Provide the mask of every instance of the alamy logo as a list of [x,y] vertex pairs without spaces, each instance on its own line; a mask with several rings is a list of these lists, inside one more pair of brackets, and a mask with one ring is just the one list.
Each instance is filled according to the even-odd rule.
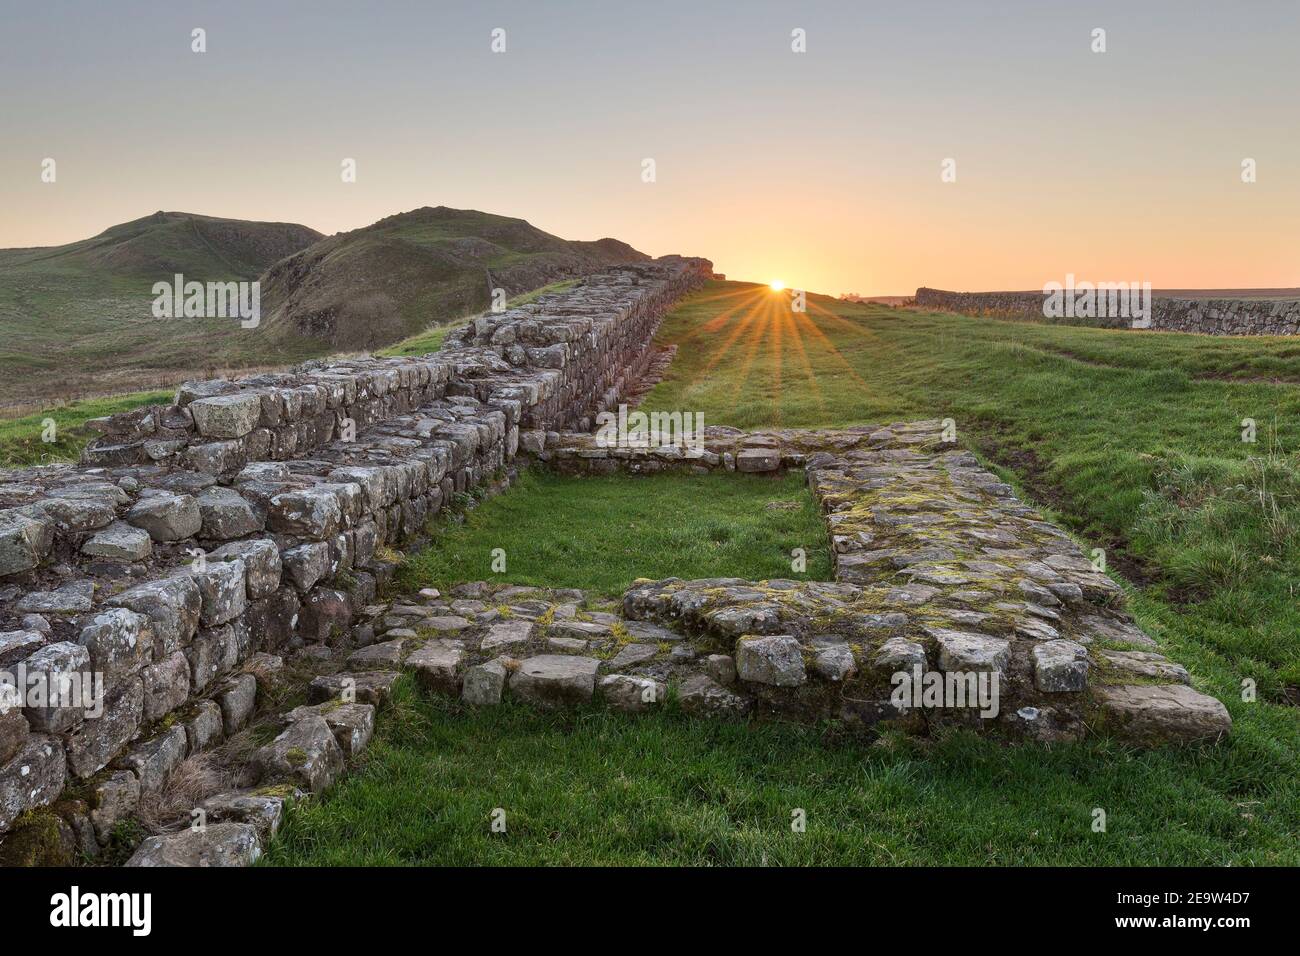
[[999,714],[999,672],[973,671],[922,671],[921,664],[915,664],[911,671],[897,671],[891,677],[892,692],[889,701],[902,711],[916,708],[935,709],[964,708],[978,709],[980,718],[991,719]]
[[1064,284],[1054,281],[1044,284],[1043,315],[1047,318],[1130,318],[1132,328],[1150,328],[1152,313],[1152,288],[1150,282],[1104,282],[1094,283],[1084,280],[1077,282],[1073,273],[1068,273]]
[[59,928],[94,927],[130,927],[136,937],[148,936],[151,931],[151,893],[82,893],[75,884],[68,893],[54,894],[51,898],[50,925]]
[[28,671],[25,662],[20,662],[11,670],[0,670],[0,715],[16,708],[32,708],[40,710],[76,709],[84,712],[85,717],[93,719],[102,716],[104,707],[104,678],[101,672],[83,671],[52,672],[44,670]]
[[183,274],[175,274],[171,283],[161,281],[154,284],[151,291],[154,296],[151,313],[157,319],[184,318],[227,318],[240,320],[240,328],[251,329],[260,326],[260,281],[202,282],[185,280]]
[[682,412],[629,412],[627,404],[620,404],[617,413],[603,411],[597,415],[596,445],[603,448],[642,448],[675,447],[700,450],[703,446],[704,421],[702,413]]

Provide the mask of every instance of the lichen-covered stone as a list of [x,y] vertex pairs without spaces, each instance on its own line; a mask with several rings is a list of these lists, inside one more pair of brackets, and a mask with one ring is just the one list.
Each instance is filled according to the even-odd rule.
[[134,527],[124,522],[115,522],[92,536],[82,547],[82,552],[87,555],[110,560],[131,562],[147,560],[152,552],[152,539],[148,532],[141,528]]
[[608,705],[614,709],[626,712],[643,712],[660,706],[667,695],[666,685],[651,678],[633,675],[612,674],[601,678],[599,684],[601,695]]
[[154,541],[163,542],[179,541],[198,535],[202,526],[201,514],[195,497],[183,494],[179,495],[163,492],[141,498],[127,513],[126,519],[130,524],[146,530]]
[[1080,692],[1087,688],[1089,667],[1087,649],[1078,643],[1066,640],[1051,640],[1033,647],[1034,675],[1035,686],[1045,693]]
[[323,717],[309,716],[293,723],[270,743],[255,752],[251,763],[263,779],[291,781],[314,793],[322,792],[331,786],[344,769],[344,755],[331,729]]
[[494,706],[500,703],[508,674],[505,664],[501,659],[495,659],[466,669],[463,677],[462,699],[465,703],[476,706]]
[[187,734],[182,726],[177,725],[164,730],[153,737],[134,745],[121,760],[122,766],[133,771],[140,782],[142,793],[151,793],[160,789],[176,766],[185,758],[187,750]]
[[462,688],[463,671],[467,655],[458,642],[439,639],[428,642],[414,651],[406,658],[405,667],[414,671],[420,684],[430,690],[451,695],[460,695]]
[[199,623],[202,605],[202,597],[197,582],[188,574],[179,574],[141,584],[108,598],[106,604],[125,608],[145,615],[152,621],[155,644],[155,658],[162,658],[187,645],[194,635]]
[[53,520],[46,517],[25,514],[16,509],[0,510],[0,576],[8,575],[38,567],[48,554],[52,546],[55,527]]
[[215,824],[198,829],[186,829],[175,833],[147,838],[125,864],[129,867],[239,867],[252,865],[261,856],[261,843],[256,826],[244,823],[229,822]]
[[373,735],[375,719],[375,708],[372,704],[359,703],[345,704],[337,702],[329,702],[321,704],[300,706],[290,711],[284,718],[291,724],[308,717],[321,717],[334,734],[344,755],[350,758],[359,755],[369,743]]
[[1211,742],[1227,735],[1231,728],[1231,717],[1222,703],[1183,684],[1163,685],[1123,685],[1096,688],[1096,692],[1101,701],[1108,726],[1126,739],[1146,745]]
[[735,659],[737,674],[739,680],[781,687],[796,687],[804,683],[807,678],[802,648],[798,640],[788,634],[762,637],[746,637],[736,642]]
[[57,737],[33,733],[18,753],[0,767],[0,832],[7,830],[18,817],[27,810],[46,805],[56,799],[64,786],[66,765],[64,750]]
[[111,680],[137,672],[153,658],[154,639],[151,618],[125,608],[117,607],[109,609],[95,616],[81,631],[78,641],[88,651],[92,666]]
[[510,678],[509,686],[512,693],[521,698],[543,706],[570,705],[584,703],[592,699],[599,662],[594,658],[566,655],[541,655],[522,661]]

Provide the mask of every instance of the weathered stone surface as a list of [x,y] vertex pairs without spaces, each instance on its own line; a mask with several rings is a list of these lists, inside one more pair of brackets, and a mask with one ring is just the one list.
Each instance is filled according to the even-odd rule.
[[463,680],[462,699],[465,703],[477,706],[493,706],[500,703],[508,674],[507,668],[502,660],[496,659],[466,669]]
[[201,535],[205,538],[224,541],[242,537],[262,530],[264,521],[254,510],[250,502],[233,489],[220,486],[214,486],[204,490],[196,499],[201,517]]
[[259,538],[228,543],[208,554],[207,558],[209,562],[241,560],[245,567],[245,588],[247,597],[251,602],[274,594],[280,585],[283,570],[280,550],[270,538]]
[[0,576],[8,575],[38,567],[48,554],[52,546],[54,533],[54,522],[48,518],[30,516],[15,509],[0,510]]
[[163,542],[179,541],[198,535],[202,526],[201,514],[196,500],[193,496],[165,493],[158,493],[141,499],[128,511],[126,520],[132,525],[144,529],[154,541]]
[[435,640],[427,643],[413,651],[406,659],[405,666],[414,671],[420,684],[430,690],[451,695],[461,694],[462,676],[467,654],[457,641]]
[[21,597],[16,604],[16,609],[21,612],[63,617],[91,611],[94,592],[94,583],[89,580],[80,580],[67,583],[51,591],[36,591],[30,592]]
[[651,678],[631,675],[613,674],[600,679],[599,685],[602,696],[611,708],[627,712],[640,712],[652,709],[660,705],[666,697],[667,686]]
[[915,667],[919,666],[924,670],[927,664],[925,651],[921,644],[900,637],[894,637],[884,642],[872,657],[872,670],[879,675],[889,677],[896,673],[912,673]]
[[30,726],[22,711],[21,700],[16,688],[0,685],[0,765],[5,763],[21,750],[30,737]]
[[71,730],[82,722],[88,708],[94,707],[94,694],[103,690],[93,679],[89,653],[81,645],[68,642],[58,642],[42,648],[24,661],[29,682],[37,679],[46,690],[47,698],[43,703],[26,702],[23,713],[34,731],[56,733]]
[[683,682],[679,690],[678,698],[683,711],[692,715],[708,717],[738,717],[746,715],[752,707],[752,701],[733,692],[720,685],[707,675],[697,674]]
[[736,681],[737,675],[734,658],[730,655],[712,654],[707,656],[705,663],[705,669],[708,675],[720,684],[731,685]]
[[744,448],[735,457],[735,463],[737,471],[754,473],[769,472],[779,470],[781,463],[781,457],[780,452],[765,448]]
[[311,542],[282,552],[281,559],[284,572],[292,583],[302,592],[307,592],[329,574],[331,564],[329,544],[323,542]]
[[938,628],[929,628],[928,632],[936,641],[938,648],[938,668],[944,672],[963,671],[985,672],[1004,671],[1010,659],[1010,643],[1005,640],[971,632],[964,632]]
[[0,668],[8,668],[31,655],[46,643],[45,635],[39,631],[31,630],[0,631]]
[[138,805],[141,791],[138,779],[130,771],[118,771],[96,784],[92,792],[90,817],[98,843],[107,843],[116,824],[133,813]]
[[392,688],[400,675],[395,671],[366,671],[322,676],[313,679],[308,688],[308,699],[312,702],[323,702],[340,699],[370,704],[380,707],[390,699]]
[[523,661],[511,677],[509,685],[512,693],[521,698],[545,706],[580,704],[589,701],[593,695],[596,675],[600,662],[593,658],[564,655],[540,655]]
[[247,595],[245,585],[245,566],[241,558],[235,560],[206,562],[203,570],[191,572],[202,599],[201,621],[204,626],[211,627],[229,622],[243,613],[247,606]]
[[532,621],[512,619],[491,624],[480,645],[480,650],[486,654],[519,649],[526,644],[532,635],[534,625]]
[[197,431],[205,437],[233,439],[243,437],[254,429],[261,414],[261,397],[256,393],[242,393],[197,399],[186,406],[193,416]]
[[333,701],[320,704],[299,706],[290,711],[284,718],[291,724],[308,717],[321,717],[332,731],[344,755],[350,758],[359,755],[367,746],[373,735],[375,719],[375,707],[370,704],[358,703],[348,704]]
[[256,826],[244,823],[229,822],[216,824],[200,829],[186,829],[175,833],[147,838],[125,865],[129,867],[239,867],[252,865],[261,856],[261,843]]
[[1095,688],[1095,692],[1101,701],[1108,727],[1113,727],[1122,737],[1146,745],[1211,742],[1229,734],[1231,727],[1231,718],[1225,706],[1217,700],[1182,684],[1164,685],[1124,685]]
[[200,805],[205,814],[208,825],[231,822],[246,824],[255,827],[263,845],[276,834],[284,818],[287,800],[284,796],[260,794],[255,791],[240,792],[236,791],[215,795],[204,800]]
[[148,723],[162,718],[188,700],[191,683],[189,663],[182,652],[177,651],[157,663],[143,668],[141,674],[143,685],[143,719]]
[[125,608],[146,615],[152,621],[156,657],[161,658],[187,645],[194,635],[199,623],[202,605],[202,597],[197,582],[188,574],[179,574],[139,585],[107,599],[106,604]]
[[331,786],[344,769],[344,755],[330,727],[321,716],[308,716],[292,724],[273,741],[254,753],[252,763],[263,779],[291,781],[314,793],[319,793]]
[[348,666],[355,668],[378,667],[396,667],[400,665],[408,640],[401,638],[397,638],[370,645],[353,652],[348,659]]
[[1034,675],[1035,687],[1046,693],[1081,692],[1087,688],[1089,667],[1087,649],[1075,642],[1066,640],[1051,640],[1033,647]]
[[124,522],[116,522],[92,536],[82,547],[82,553],[89,555],[110,560],[131,562],[144,560],[150,557],[152,550],[152,539],[148,532],[141,528],[134,527]]
[[252,717],[255,708],[257,688],[257,679],[251,674],[244,673],[231,678],[213,696],[222,713],[223,731],[226,736],[230,736],[242,729]]
[[124,608],[115,607],[96,615],[81,631],[77,642],[87,649],[93,669],[101,672],[111,681],[123,676],[136,673],[153,658],[154,638],[150,617]]
[[102,715],[88,718],[74,731],[65,737],[68,771],[76,777],[85,778],[102,769],[136,734],[140,726],[144,693],[141,680],[137,677],[126,681],[115,688],[114,692],[104,703]]
[[743,638],[736,643],[735,656],[737,675],[740,680],[782,687],[795,687],[804,683],[807,676],[801,647],[797,639],[788,635]]
[[43,734],[33,734],[14,757],[0,766],[0,831],[8,830],[15,820],[25,811],[51,803],[63,789],[65,777],[65,752],[57,738]]
[[327,488],[320,487],[284,492],[269,498],[267,520],[269,528],[278,532],[304,537],[311,540],[325,540],[333,536],[340,528],[343,518],[342,506],[337,495]]
[[615,671],[630,667],[653,659],[659,652],[658,646],[653,645],[632,643],[623,646],[615,656],[607,663],[610,669]]
[[436,615],[424,619],[421,623],[421,628],[445,634],[457,632],[471,626],[472,622],[466,618],[455,615]]
[[135,773],[140,782],[142,793],[150,793],[160,789],[176,766],[185,758],[187,750],[187,734],[182,726],[177,725],[133,746],[121,760],[121,764]]
[[817,649],[814,654],[812,669],[822,679],[834,682],[847,680],[857,672],[857,665],[852,651],[847,644],[836,644]]
[[1185,668],[1158,654],[1141,651],[1127,651],[1103,649],[1099,654],[1110,666],[1122,673],[1144,678],[1153,678],[1162,682],[1191,684],[1191,677]]
[[238,637],[233,626],[228,624],[213,628],[205,628],[198,633],[184,652],[190,664],[192,689],[196,692],[202,692],[217,678],[231,671],[237,665],[239,648]]
[[194,713],[183,721],[182,726],[186,735],[189,753],[195,753],[205,750],[221,741],[223,734],[223,717],[219,705],[209,700],[197,702],[194,709]]

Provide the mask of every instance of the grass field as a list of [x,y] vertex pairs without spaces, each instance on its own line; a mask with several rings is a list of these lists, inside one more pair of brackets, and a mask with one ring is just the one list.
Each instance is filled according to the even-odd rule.
[[[76,460],[85,444],[97,435],[83,425],[87,420],[129,410],[146,404],[170,401],[173,392],[169,391],[150,391],[125,394],[109,398],[80,400],[52,407],[44,411],[12,419],[0,419],[0,467],[16,467]],[[54,422],[53,432],[47,428],[50,420]],[[55,440],[46,441],[47,435]]]
[[[1104,864],[1300,864],[1300,714],[1292,702],[1300,680],[1295,460],[1300,438],[1300,346],[1283,339],[1224,339],[1004,323],[810,298],[807,314],[795,314],[764,286],[715,282],[671,314],[659,342],[680,346],[668,376],[647,398],[647,408],[703,412],[710,424],[796,427],[952,416],[960,436],[1090,546],[1106,547],[1141,624],[1233,712],[1233,737],[1215,748],[1133,751],[1101,739],[1073,745],[1012,747],[962,734],[935,741],[843,740],[832,729],[693,723],[670,712],[643,720],[594,710],[574,715],[542,715],[510,707],[480,714],[405,693],[359,770],[320,802],[298,809],[268,855],[269,863]],[[506,576],[605,590],[638,567],[672,567],[684,576],[701,572],[672,536],[648,536],[630,564],[625,539],[594,518],[610,505],[609,491],[596,481],[537,477],[483,504],[439,541],[464,560],[423,554],[403,569],[404,585],[482,576],[479,557],[505,541],[521,553]],[[721,522],[734,504],[683,485],[691,525],[714,506]],[[625,500],[672,501],[671,490],[628,478]],[[718,555],[712,573],[741,573],[749,547]],[[791,833],[790,813],[807,811],[807,833]],[[770,538],[775,551],[801,535],[797,527]],[[507,833],[491,833],[490,814],[505,809]],[[1247,416],[1257,422],[1257,443],[1240,440]],[[1092,832],[1093,808],[1107,811],[1107,831]],[[1242,679],[1257,683],[1258,701],[1242,701]]]

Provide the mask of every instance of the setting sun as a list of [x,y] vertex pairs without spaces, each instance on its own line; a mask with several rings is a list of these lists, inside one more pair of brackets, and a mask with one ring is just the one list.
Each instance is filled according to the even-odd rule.
[[772,291],[777,292],[784,290],[785,286],[784,282],[780,280],[774,280],[770,282],[770,287]]

